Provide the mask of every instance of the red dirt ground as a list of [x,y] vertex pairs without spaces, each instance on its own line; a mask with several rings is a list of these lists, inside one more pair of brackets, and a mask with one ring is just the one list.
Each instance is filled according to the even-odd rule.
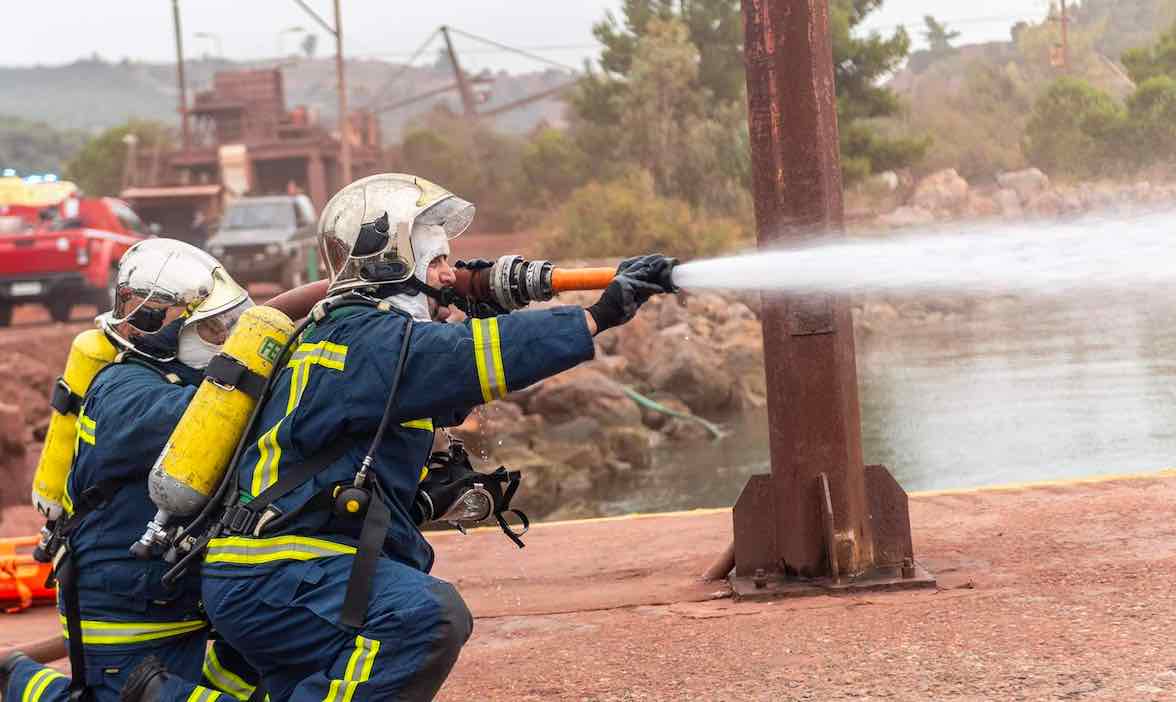
[[[749,603],[724,599],[726,586],[701,584],[695,578],[731,536],[728,511],[537,525],[519,552],[496,530],[437,534],[438,575],[456,582],[477,618],[473,635],[439,700],[1176,700],[1176,520],[1176,474],[1137,478],[1002,490],[912,496],[911,509],[918,560],[938,577],[939,590]],[[53,632],[54,612],[46,609],[0,618],[0,647]]]

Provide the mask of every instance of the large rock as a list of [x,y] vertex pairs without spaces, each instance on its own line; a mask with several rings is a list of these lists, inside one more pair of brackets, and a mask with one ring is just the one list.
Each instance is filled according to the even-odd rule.
[[1029,214],[1037,217],[1052,218],[1059,216],[1064,212],[1065,206],[1065,202],[1062,196],[1056,192],[1052,191],[1046,191],[1039,194],[1030,200],[1026,208]]
[[1002,209],[995,199],[978,193],[970,193],[968,197],[964,210],[964,215],[969,218],[975,218],[979,219],[995,217],[1000,215]]
[[623,325],[606,331],[597,337],[600,347],[609,354],[623,357],[631,364],[643,366],[649,359],[652,339],[657,330],[657,321],[655,316],[642,309],[634,319]]
[[733,381],[725,366],[722,357],[713,350],[699,343],[666,344],[660,347],[653,361],[648,381],[657,390],[673,394],[681,399],[695,412],[704,414],[720,411],[729,407]]
[[610,427],[605,430],[605,445],[610,457],[609,466],[614,472],[645,471],[653,466],[653,450],[658,438],[657,434],[640,425],[624,427]]
[[935,222],[935,215],[929,210],[916,206],[903,206],[879,217],[878,221],[880,225],[893,229],[897,229],[927,225]]
[[969,184],[953,169],[946,169],[928,176],[920,181],[916,188],[910,204],[931,212],[949,212],[956,213],[962,210],[967,203],[969,191]]
[[661,303],[657,308],[656,324],[658,328],[662,329],[686,322],[689,316],[688,312],[686,307],[679,302],[679,296],[660,296]]
[[1027,204],[1038,195],[1049,187],[1049,178],[1040,170],[1035,167],[1018,171],[1002,173],[997,176],[997,181],[1001,188],[1014,190],[1022,204]]
[[625,393],[621,385],[606,375],[590,368],[578,367],[543,381],[529,398],[526,407],[529,413],[541,415],[548,424],[559,424],[580,416],[587,416],[597,419],[604,425],[634,425],[640,423],[641,416],[639,408]]
[[525,447],[530,443],[530,436],[543,430],[544,422],[540,415],[525,415],[521,407],[513,402],[503,401],[496,401],[475,409],[460,426],[453,429],[454,435],[465,443],[469,451],[475,455],[490,455],[497,448],[519,446]]
[[1001,216],[1008,219],[1018,219],[1023,217],[1024,213],[1021,200],[1016,190],[1009,188],[999,190],[995,195],[994,199],[1000,211]]
[[733,320],[716,332],[715,337],[719,344],[718,350],[725,360],[725,367],[732,380],[730,404],[733,409],[747,409],[763,407],[766,403],[766,382],[762,326],[759,322],[751,320]]
[[730,315],[730,302],[719,295],[714,293],[699,293],[689,295],[686,300],[686,307],[689,314],[689,322],[701,319],[714,323],[720,324],[726,321]]

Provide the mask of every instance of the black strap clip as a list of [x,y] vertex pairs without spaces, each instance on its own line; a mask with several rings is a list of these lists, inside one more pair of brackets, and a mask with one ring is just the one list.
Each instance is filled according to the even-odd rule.
[[251,534],[258,520],[258,514],[252,510],[243,505],[237,505],[226,512],[224,522],[226,528],[230,533],[239,534]]
[[222,352],[212,358],[205,371],[205,378],[225,390],[239,389],[256,400],[260,399],[267,383],[267,379],[251,370],[243,364]]
[[51,392],[50,401],[50,406],[57,412],[62,415],[78,414],[82,405],[83,399],[80,395],[75,394],[63,378],[59,377],[54,384]]

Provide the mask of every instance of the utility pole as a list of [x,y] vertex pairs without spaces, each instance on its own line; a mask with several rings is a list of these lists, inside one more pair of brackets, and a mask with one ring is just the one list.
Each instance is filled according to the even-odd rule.
[[186,86],[181,23],[179,5],[179,0],[172,0],[174,28],[177,58],[177,66],[179,90],[179,109],[181,120],[182,145],[185,150],[190,148],[190,136],[188,112],[186,101]]
[[1070,65],[1069,54],[1068,27],[1069,21],[1066,0],[1060,0],[1061,12],[1062,53],[1063,70],[1068,72]]
[[343,32],[341,18],[340,0],[334,0],[334,13],[335,25],[333,26],[316,13],[304,0],[293,0],[317,23],[336,39],[336,63],[340,138],[341,146],[340,155],[341,185],[345,186],[352,181],[351,147],[349,133],[348,105],[343,48]]
[[457,55],[453,46],[448,26],[442,26],[440,30],[443,36],[450,61],[454,73],[462,103],[465,116],[471,118],[477,118],[476,102],[472,90],[460,65]]
[[350,127],[343,49],[343,32],[341,18],[340,0],[334,0],[336,51],[336,61],[338,92],[341,150],[340,154],[342,182],[343,187],[352,182]]
[[1066,0],[1060,0],[1058,15],[1053,14],[1055,9],[1051,4],[1050,17],[1050,22],[1059,22],[1061,30],[1061,43],[1052,45],[1050,51],[1050,59],[1052,67],[1059,68],[1064,72],[1068,72],[1070,67],[1070,56],[1068,36],[1068,27],[1070,20]]

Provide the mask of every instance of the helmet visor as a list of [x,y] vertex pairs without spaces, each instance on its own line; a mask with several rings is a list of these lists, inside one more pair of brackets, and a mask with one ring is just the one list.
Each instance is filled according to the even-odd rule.
[[472,203],[455,196],[450,196],[423,211],[416,217],[415,222],[420,224],[441,226],[449,239],[456,238],[466,231],[472,223],[477,209]]

